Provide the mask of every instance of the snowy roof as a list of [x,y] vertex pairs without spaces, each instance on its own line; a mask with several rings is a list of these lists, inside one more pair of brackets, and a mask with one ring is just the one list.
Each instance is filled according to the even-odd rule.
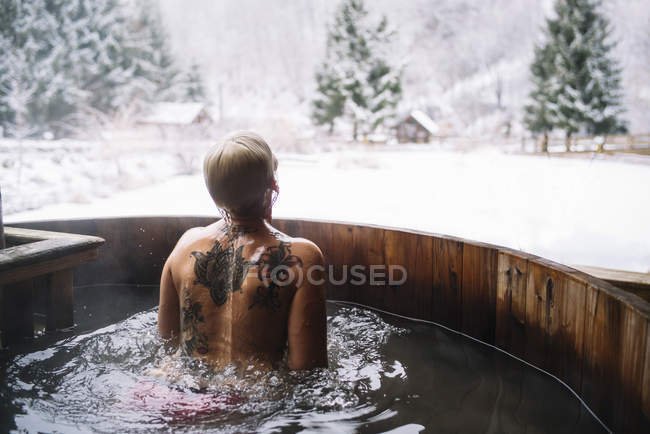
[[432,134],[437,134],[439,130],[438,124],[430,118],[427,114],[420,110],[413,110],[409,115],[414,118],[419,124]]
[[188,103],[162,102],[151,106],[148,113],[138,119],[138,123],[161,124],[175,124],[182,125],[194,122],[201,112],[205,110],[205,105],[201,103]]

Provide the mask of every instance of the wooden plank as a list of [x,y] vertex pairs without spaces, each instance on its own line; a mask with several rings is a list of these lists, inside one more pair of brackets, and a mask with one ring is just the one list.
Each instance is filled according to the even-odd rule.
[[[318,245],[324,256],[326,272],[325,273],[325,277],[327,280],[327,271],[332,261],[333,250],[332,231],[332,224],[330,223],[323,224],[311,222],[305,222],[304,229],[305,231],[304,236]],[[341,295],[338,293],[326,282],[326,286],[327,298],[335,298],[340,299]]]
[[559,273],[553,269],[532,260],[529,264],[529,272],[526,290],[526,347],[525,352],[527,360],[539,367],[545,369],[549,368],[549,346],[548,331],[551,318],[550,310],[554,300],[554,295],[565,290],[565,281],[559,278]]
[[[301,221],[293,219],[285,219],[280,221],[276,221],[279,226],[278,229],[290,236],[294,237],[298,237],[302,236],[301,233]],[[273,223],[276,223],[275,219]]]
[[647,323],[646,328],[646,338],[644,346],[645,354],[644,359],[643,372],[640,383],[641,383],[641,408],[643,417],[646,421],[650,421],[650,323]]
[[351,269],[350,270],[352,280],[348,290],[354,293],[354,299],[358,302],[365,305],[385,309],[386,303],[384,289],[370,284],[369,277],[369,265],[373,264],[386,265],[385,248],[385,241],[386,233],[391,231],[386,231],[372,227],[360,226],[353,227],[353,240],[352,244],[353,254],[351,257],[351,266],[362,266],[357,273],[363,275],[364,284],[357,284],[361,278],[351,274],[355,271]]
[[13,269],[5,270],[0,272],[0,284],[16,283],[33,277],[58,271],[64,269],[71,268],[87,262],[95,260],[98,256],[98,248],[93,248],[88,250],[75,253],[62,257],[28,265],[23,266],[19,266]]
[[[2,214],[2,197],[1,186],[0,188],[0,250],[6,247],[4,232],[4,228]],[[4,310],[2,307],[0,310],[0,348],[4,347],[5,336],[4,329]],[[3,297],[3,289],[0,284],[0,306],[4,306],[5,304]]]
[[332,243],[331,224],[319,224],[314,222],[304,221],[302,227],[299,236],[307,239],[315,243],[319,247],[325,258],[325,262],[328,263],[328,252]]
[[620,432],[648,432],[648,419],[643,416],[642,394],[643,390],[643,375],[646,352],[648,320],[629,306],[624,306],[621,328],[621,351],[619,355],[619,372],[612,375],[620,381],[622,399],[619,400],[622,413],[618,414],[614,426],[618,427]]
[[547,361],[547,367],[550,372],[563,380],[576,391],[580,389],[582,378],[582,359],[584,347],[585,307],[587,289],[587,285],[567,275],[558,275],[556,279],[551,298],[547,300],[548,306],[548,327],[547,331],[549,340],[548,351],[550,356]]
[[[403,267],[406,271],[406,281],[400,284],[380,286],[375,287],[379,291],[383,291],[384,309],[400,314],[422,319],[432,319],[433,293],[432,289],[433,283],[433,270],[431,264],[433,245],[431,238],[425,239],[415,234],[411,233],[392,230],[387,230],[384,235],[384,279],[389,280],[388,274],[391,267]],[[395,280],[401,280],[401,273],[395,271]]]
[[622,308],[615,298],[593,286],[588,285],[586,299],[585,336],[583,362],[583,371],[582,386],[580,392],[593,411],[608,425],[616,429],[614,414],[620,411],[620,390],[617,386],[617,376],[619,372],[619,360],[621,349],[621,332]]
[[606,281],[617,287],[633,293],[650,302],[650,273],[640,273],[620,270],[616,270],[598,267],[584,266],[573,266],[578,270]]
[[433,241],[433,258],[432,262],[433,274],[432,320],[456,330],[461,330],[461,306],[462,302],[461,293],[463,270],[463,242],[439,237],[435,237]]
[[527,258],[507,252],[498,252],[498,266],[497,289],[495,345],[519,357],[525,357],[526,337],[526,292],[529,270],[529,262]]
[[411,253],[415,256],[414,264],[415,266],[414,270],[415,274],[413,277],[411,269],[407,269],[408,275],[408,284],[412,285],[420,303],[415,312],[419,318],[427,320],[433,320],[434,294],[433,286],[434,272],[432,265],[434,252],[433,245],[434,238],[416,235],[416,247],[415,252]]
[[2,208],[2,195],[1,186],[0,188],[0,249],[4,249],[6,247],[4,231]]
[[490,344],[494,343],[496,316],[497,249],[478,245],[468,245],[466,242],[463,246],[463,258],[461,292],[462,303],[461,308],[461,327],[462,331],[474,337]]
[[33,313],[32,280],[26,280],[20,282],[2,286],[2,346],[4,347],[20,341],[24,338],[33,337]]
[[74,312],[73,291],[73,269],[66,269],[50,274],[48,277],[47,300],[46,329],[51,330],[67,328],[74,325],[73,310]]
[[[103,239],[96,237],[80,235],[61,234],[57,233],[28,230],[19,228],[5,227],[5,233],[8,241],[12,244],[16,244],[15,240],[24,240],[27,244],[15,245],[12,247],[0,250],[0,272],[17,267],[36,263],[60,257],[85,250],[98,247],[104,243]],[[43,238],[38,239],[36,234],[42,236]]]
[[331,246],[328,255],[329,264],[327,276],[327,294],[329,298],[340,300],[353,301],[357,301],[357,293],[350,289],[348,282],[349,276],[348,271],[348,267],[355,262],[354,257],[354,237],[353,239],[354,226],[349,224],[342,224],[336,223],[331,225]]

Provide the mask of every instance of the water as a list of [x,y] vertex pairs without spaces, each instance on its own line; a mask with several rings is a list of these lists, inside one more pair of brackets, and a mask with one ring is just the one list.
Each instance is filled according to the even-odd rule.
[[[111,303],[124,302],[125,297],[108,296],[96,303],[101,294],[116,294],[104,288],[88,288],[77,299],[77,330],[44,335],[26,347],[20,347],[5,355],[1,366],[5,380],[0,387],[2,427],[29,431],[104,432],[147,431],[169,430],[187,432],[216,429],[227,432],[324,430],[340,432],[373,432],[390,430],[440,432],[602,432],[606,431],[573,394],[557,380],[499,351],[437,326],[370,311],[342,303],[328,302],[328,334],[329,368],[302,374],[285,370],[266,372],[232,367],[215,373],[197,361],[178,357],[156,334],[157,309],[148,308],[111,324],[117,314]],[[146,290],[130,305],[132,309],[153,303]],[[121,288],[125,294],[133,288]]]

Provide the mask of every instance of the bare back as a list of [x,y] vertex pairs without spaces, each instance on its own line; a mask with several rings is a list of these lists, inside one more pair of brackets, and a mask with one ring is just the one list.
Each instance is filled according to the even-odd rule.
[[291,368],[300,369],[326,365],[325,297],[323,285],[310,283],[322,279],[322,271],[311,267],[324,265],[321,251],[309,240],[289,237],[265,223],[252,225],[230,224],[220,221],[207,227],[190,229],[179,241],[164,267],[161,283],[161,293],[159,315],[159,330],[163,336],[177,336],[182,351],[187,355],[204,358],[217,366],[223,366],[231,362],[247,361],[262,365],[273,366],[282,359],[285,349],[289,346],[289,364]]

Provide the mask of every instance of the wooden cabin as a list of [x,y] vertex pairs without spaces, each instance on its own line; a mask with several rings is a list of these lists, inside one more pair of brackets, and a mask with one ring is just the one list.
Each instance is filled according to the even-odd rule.
[[143,131],[153,133],[157,133],[166,138],[178,134],[185,134],[192,131],[199,132],[204,130],[213,124],[213,120],[205,104],[201,103],[191,103],[162,102],[154,104],[150,107],[136,120],[136,125]]
[[435,121],[424,112],[420,110],[413,110],[395,126],[398,143],[429,143],[432,137],[438,135],[439,131],[439,127]]

